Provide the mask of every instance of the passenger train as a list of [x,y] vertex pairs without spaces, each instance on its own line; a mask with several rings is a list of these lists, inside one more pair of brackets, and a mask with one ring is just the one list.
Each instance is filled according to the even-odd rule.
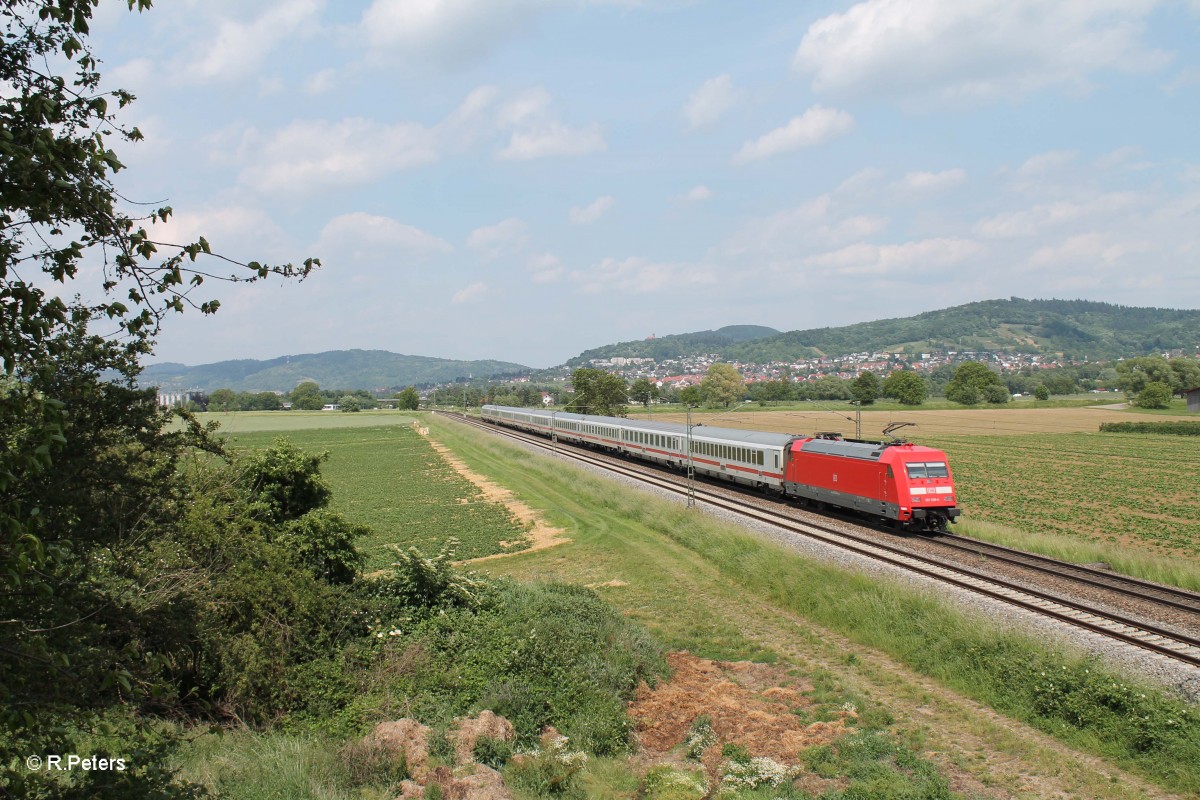
[[[906,442],[870,442],[843,438],[835,433],[804,436],[695,425],[690,434],[691,464],[695,473],[752,487],[820,507],[825,505],[855,511],[915,530],[943,530],[960,515],[948,461],[943,451]],[[483,420],[684,470],[688,468],[688,426],[681,424],[579,414],[538,409],[485,405],[482,409]]]

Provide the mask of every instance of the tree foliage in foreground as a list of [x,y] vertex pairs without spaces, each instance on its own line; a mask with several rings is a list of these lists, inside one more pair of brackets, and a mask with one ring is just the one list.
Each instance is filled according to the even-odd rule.
[[[154,727],[142,725],[132,713],[180,706],[201,666],[194,659],[200,618],[189,603],[215,563],[230,556],[223,547],[206,551],[213,560],[191,559],[182,526],[197,511],[197,495],[177,478],[184,459],[220,449],[197,424],[174,429],[150,392],[134,388],[141,364],[166,316],[190,308],[209,315],[219,304],[196,296],[207,279],[252,282],[274,275],[302,278],[318,265],[311,259],[299,266],[236,262],[213,253],[207,240],[175,244],[155,238],[155,225],[171,217],[169,206],[141,215],[130,212],[113,179],[123,167],[112,145],[140,140],[140,131],[120,125],[115,113],[134,99],[127,91],[101,92],[98,62],[87,46],[88,29],[97,0],[8,0],[0,10],[0,321],[0,730],[0,789],[11,796],[115,797],[184,795],[160,760],[166,745]],[[84,735],[140,753],[137,768],[121,774],[96,773],[61,783],[34,784],[24,768],[9,769],[27,754],[85,751]],[[82,285],[85,264],[98,268],[100,285]],[[214,522],[230,518],[230,506],[213,509]],[[129,8],[148,9],[150,0],[130,0]],[[259,563],[249,552],[236,568]],[[90,304],[69,297],[101,297]],[[232,665],[226,675],[248,674]],[[244,631],[249,643],[259,632]]]

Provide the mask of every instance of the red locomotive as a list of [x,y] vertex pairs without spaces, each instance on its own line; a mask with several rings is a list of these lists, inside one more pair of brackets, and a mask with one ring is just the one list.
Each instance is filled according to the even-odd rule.
[[819,505],[830,505],[890,519],[914,528],[942,530],[962,512],[955,506],[955,491],[946,455],[943,451],[906,442],[886,443],[846,440],[834,434],[820,434],[814,437],[794,439],[790,444],[783,483],[783,493]]

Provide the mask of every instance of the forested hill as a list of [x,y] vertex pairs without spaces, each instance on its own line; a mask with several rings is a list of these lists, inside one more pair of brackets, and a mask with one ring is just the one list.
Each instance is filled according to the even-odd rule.
[[1103,359],[1136,356],[1178,348],[1193,352],[1200,342],[1200,311],[1130,307],[1082,300],[1031,300],[1015,298],[978,302],[920,314],[912,317],[889,319],[835,328],[824,328],[789,332],[728,347],[721,352],[724,357],[749,362],[786,360],[806,355],[837,355],[864,351],[905,350],[913,353],[934,350],[983,350],[1065,355],[1076,358]]
[[312,354],[292,355],[269,360],[235,360],[197,366],[169,363],[150,365],[142,373],[138,381],[144,386],[158,386],[169,389],[197,389],[209,391],[219,388],[228,388],[240,391],[290,391],[301,381],[312,380],[324,388],[358,388],[377,389],[446,382],[469,376],[476,378],[529,372],[530,368],[518,364],[493,360],[461,361],[399,354],[377,350],[338,350]]
[[779,331],[769,327],[749,325],[739,325],[691,333],[669,335],[657,338],[624,342],[588,350],[565,363],[574,367],[587,365],[591,360],[619,357],[649,357],[658,360],[678,358],[695,354],[723,352],[733,345],[779,335]]
[[905,351],[915,353],[942,350],[982,350],[1064,355],[1095,360],[1136,356],[1180,348],[1192,354],[1200,343],[1200,311],[1132,307],[1080,300],[1031,300],[1015,298],[977,302],[907,317],[855,324],[778,333],[760,326],[738,326],[593,348],[566,363],[578,367],[593,359],[620,357],[652,357],[659,360],[714,352],[729,360],[757,363],[860,352]]

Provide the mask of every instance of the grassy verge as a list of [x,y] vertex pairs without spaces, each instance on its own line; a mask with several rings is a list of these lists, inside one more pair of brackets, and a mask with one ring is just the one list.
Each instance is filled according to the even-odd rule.
[[[792,612],[859,643],[885,652],[936,681],[1084,751],[1100,755],[1173,791],[1200,793],[1200,718],[1194,708],[1109,673],[1096,664],[958,612],[947,604],[918,592],[811,562],[712,519],[636,492],[614,489],[611,483],[444,422],[434,422],[436,433],[475,468],[496,478],[575,536],[576,544],[546,552],[553,555],[513,556],[493,568],[514,571],[546,572],[584,582],[620,579],[628,585],[608,596],[631,616],[644,619],[660,638],[674,645],[712,650],[716,637],[710,609],[720,609],[728,620],[745,603]],[[727,649],[744,651],[755,640],[734,624],[738,636],[727,638]],[[1083,793],[1098,795],[1106,790],[1095,785]]]
[[1050,533],[1035,533],[981,520],[966,519],[956,525],[954,532],[960,534],[1078,564],[1105,563],[1117,573],[1200,592],[1200,569],[1192,562],[1175,557],[1142,552],[1111,543],[1086,541],[1073,537]]
[[395,560],[393,546],[413,546],[435,553],[449,537],[459,539],[457,557],[466,559],[524,548],[525,528],[501,505],[486,501],[477,487],[450,467],[424,438],[408,427],[393,425],[381,427],[310,428],[287,431],[255,431],[229,436],[233,448],[259,448],[268,446],[282,433],[295,445],[309,452],[328,451],[330,455],[321,472],[334,488],[332,509],[352,521],[369,526],[374,533],[356,543],[365,556],[367,572],[385,567]]

